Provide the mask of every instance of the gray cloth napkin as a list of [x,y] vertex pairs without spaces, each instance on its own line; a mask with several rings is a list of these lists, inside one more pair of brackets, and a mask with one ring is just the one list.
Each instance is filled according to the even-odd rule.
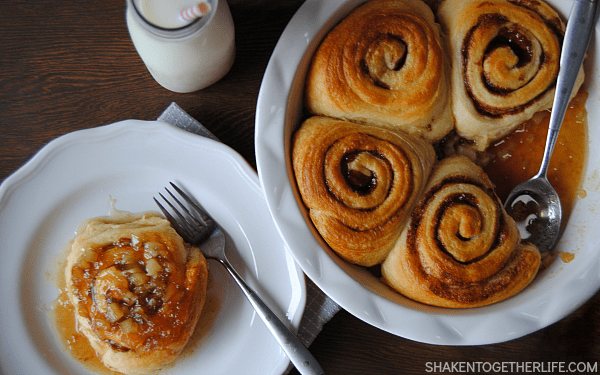
[[[311,344],[323,327],[341,308],[312,282],[309,278],[306,278],[307,290],[307,298],[305,310],[298,331],[298,336],[301,341],[307,348]],[[218,138],[175,103],[172,103],[158,118],[159,121],[166,122],[191,132],[218,141]]]

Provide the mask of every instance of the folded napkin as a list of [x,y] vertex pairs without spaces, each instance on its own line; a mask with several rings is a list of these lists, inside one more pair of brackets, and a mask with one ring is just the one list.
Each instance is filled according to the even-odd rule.
[[[304,345],[308,347],[313,341],[326,323],[340,310],[340,306],[338,305],[324,293],[308,278],[306,278],[307,290],[307,300],[305,310],[298,331],[298,337]],[[158,120],[169,123],[190,132],[218,141],[218,138],[175,103],[172,103],[158,118]]]

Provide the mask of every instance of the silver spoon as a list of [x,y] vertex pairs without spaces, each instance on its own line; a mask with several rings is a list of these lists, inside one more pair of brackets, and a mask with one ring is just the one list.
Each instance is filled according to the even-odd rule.
[[507,213],[515,218],[522,237],[537,246],[540,251],[545,252],[553,249],[558,239],[561,226],[562,214],[562,209],[559,197],[547,178],[547,170],[560,128],[572,93],[573,87],[587,50],[595,19],[597,0],[575,0],[572,7],[565,33],[560,61],[560,65],[544,154],[540,169],[535,176],[515,187],[509,195],[504,205]]

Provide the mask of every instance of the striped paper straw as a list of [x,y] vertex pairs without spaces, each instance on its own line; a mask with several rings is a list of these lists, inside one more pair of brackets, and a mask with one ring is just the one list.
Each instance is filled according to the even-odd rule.
[[190,21],[203,16],[209,13],[211,9],[210,3],[203,1],[189,8],[183,9],[180,13],[180,20],[185,22]]

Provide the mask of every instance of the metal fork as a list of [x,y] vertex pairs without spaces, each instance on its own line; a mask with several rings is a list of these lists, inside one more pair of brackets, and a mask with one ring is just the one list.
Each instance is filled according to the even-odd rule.
[[216,260],[224,266],[242,290],[247,298],[263,321],[275,337],[294,365],[301,374],[312,375],[326,374],[317,361],[308,350],[243,279],[231,265],[225,254],[225,235],[217,223],[192,199],[172,182],[170,184],[183,200],[185,204],[173,193],[169,189],[165,188],[174,204],[161,193],[158,194],[170,208],[173,213],[172,215],[155,197],[154,200],[160,209],[178,233],[186,242],[198,246],[206,258]]

